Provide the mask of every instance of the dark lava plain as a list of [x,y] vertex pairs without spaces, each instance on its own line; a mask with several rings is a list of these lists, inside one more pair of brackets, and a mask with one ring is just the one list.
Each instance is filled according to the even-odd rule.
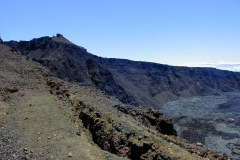
[[202,143],[204,147],[213,150],[232,156],[236,158],[240,158],[240,92],[227,92],[217,95],[203,96],[199,96],[187,98],[181,98],[175,101],[165,103],[161,109],[164,113],[172,118],[174,122],[178,135],[183,138],[192,143]]

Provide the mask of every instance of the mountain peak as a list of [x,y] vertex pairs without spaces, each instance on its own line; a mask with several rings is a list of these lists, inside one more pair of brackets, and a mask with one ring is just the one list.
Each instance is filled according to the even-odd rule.
[[64,43],[76,45],[67,39],[61,34],[57,33],[55,37],[54,35],[52,38],[53,41]]
[[58,33],[55,35],[58,37],[63,37],[63,35]]

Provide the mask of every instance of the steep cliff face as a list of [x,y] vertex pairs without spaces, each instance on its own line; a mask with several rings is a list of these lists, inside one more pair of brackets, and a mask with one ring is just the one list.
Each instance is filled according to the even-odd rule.
[[197,68],[181,67],[171,66],[153,63],[143,62],[136,62],[127,60],[111,59],[105,59],[104,64],[110,68],[112,72],[117,83],[119,83],[127,92],[132,94],[135,99],[141,104],[147,101],[152,105],[156,107],[161,103],[171,100],[177,99],[179,97],[187,97],[201,95],[205,95],[218,94],[222,92],[234,91],[240,89],[240,73],[233,72],[220,70],[212,68]]
[[118,98],[121,102],[129,104],[138,105],[138,104],[133,97],[128,95],[122,87],[116,83],[113,76],[111,72],[102,66],[97,63],[94,59],[89,59],[86,61],[89,77],[91,80],[95,85],[97,87],[102,90],[106,92],[110,95],[113,95]]
[[132,61],[117,59],[110,59],[98,57],[87,52],[87,50],[82,47],[73,44],[61,35],[56,36],[58,37],[44,37],[27,41],[22,41],[18,42],[14,41],[4,42],[8,46],[12,47],[14,51],[27,56],[28,58],[38,62],[49,68],[53,75],[65,80],[83,85],[89,85],[94,86],[117,98],[124,103],[136,105],[150,105],[158,108],[164,102],[182,97],[187,97],[199,95],[204,95],[217,94],[223,92],[238,90],[240,89],[240,73],[219,70],[212,68],[199,68],[177,67],[153,63]]

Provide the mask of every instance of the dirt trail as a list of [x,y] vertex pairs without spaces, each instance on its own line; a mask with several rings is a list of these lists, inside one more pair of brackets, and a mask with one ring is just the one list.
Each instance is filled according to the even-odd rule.
[[[59,98],[51,94],[48,87],[43,79],[49,72],[48,70],[36,63],[27,61],[22,57],[11,53],[9,48],[1,45],[1,50],[0,57],[1,61],[0,72],[0,122],[1,129],[0,134],[2,134],[1,139],[1,146],[0,159],[19,159],[23,158],[30,159],[36,158],[37,159],[96,159],[123,159],[102,150],[91,140],[90,134],[82,125],[81,121],[74,114],[67,101],[58,100]],[[10,137],[6,136],[6,134],[13,135]],[[15,88],[16,92],[10,91]]]

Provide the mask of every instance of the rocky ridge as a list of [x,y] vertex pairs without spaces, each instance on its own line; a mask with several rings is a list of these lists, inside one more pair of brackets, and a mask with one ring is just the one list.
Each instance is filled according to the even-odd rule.
[[61,35],[59,34],[55,37],[46,37],[38,38],[28,41],[22,41],[18,42],[14,41],[3,42],[12,48],[15,53],[27,56],[27,58],[40,63],[45,66],[50,70],[52,75],[70,82],[76,83],[80,85],[87,85],[99,88],[100,89],[110,95],[115,97],[125,104],[129,104],[137,106],[141,105],[146,106],[152,106],[159,109],[163,103],[171,100],[175,100],[181,97],[188,97],[202,95],[209,95],[218,94],[222,92],[235,91],[240,89],[240,73],[220,70],[212,68],[198,68],[178,67],[146,62],[140,62],[120,59],[102,58],[89,53],[85,48],[75,45]]

